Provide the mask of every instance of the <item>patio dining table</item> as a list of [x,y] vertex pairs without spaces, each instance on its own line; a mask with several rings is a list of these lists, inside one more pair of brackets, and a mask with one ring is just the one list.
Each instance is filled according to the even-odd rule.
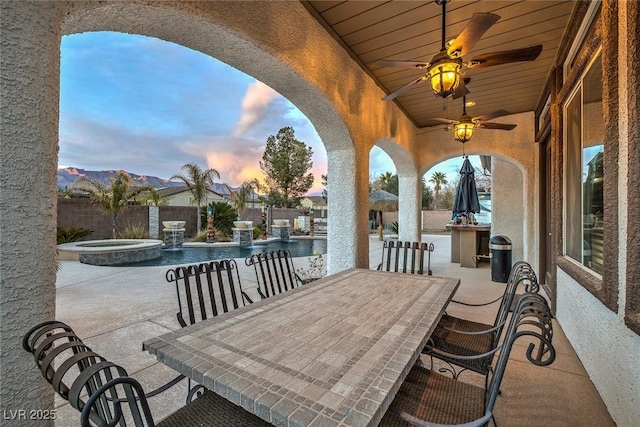
[[156,356],[158,360],[272,424],[286,426],[374,426],[378,424],[427,341],[459,284],[459,279],[383,272],[365,269],[350,269],[304,286],[144,342],[143,348]]

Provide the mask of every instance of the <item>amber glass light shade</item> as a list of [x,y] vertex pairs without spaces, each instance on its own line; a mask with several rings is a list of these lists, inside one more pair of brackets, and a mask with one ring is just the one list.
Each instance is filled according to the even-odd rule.
[[469,116],[464,116],[454,127],[454,136],[457,141],[464,143],[470,140],[473,134],[475,125]]
[[428,70],[431,86],[436,96],[445,98],[454,93],[460,83],[461,75],[461,60],[450,58],[445,51],[436,55],[431,65]]

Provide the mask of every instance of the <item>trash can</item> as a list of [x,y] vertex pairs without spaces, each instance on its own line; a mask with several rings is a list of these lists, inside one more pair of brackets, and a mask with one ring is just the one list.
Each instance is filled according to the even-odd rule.
[[506,283],[509,277],[512,263],[512,246],[509,238],[501,235],[491,237],[489,244],[491,261],[491,281],[498,282]]

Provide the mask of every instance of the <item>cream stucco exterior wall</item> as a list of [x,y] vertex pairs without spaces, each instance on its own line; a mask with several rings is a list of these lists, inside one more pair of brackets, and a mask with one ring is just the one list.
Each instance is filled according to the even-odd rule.
[[640,106],[629,101],[629,92],[638,90],[637,70],[635,77],[635,87],[629,76],[628,64],[636,64],[640,53],[637,36],[627,28],[638,23],[628,22],[633,16],[630,2],[619,1],[618,6],[618,67],[619,71],[618,94],[619,101],[618,118],[619,133],[618,176],[618,284],[618,310],[614,313],[575,280],[558,267],[557,272],[557,318],[617,425],[626,427],[637,426],[640,419],[640,336],[625,325],[627,290],[627,262],[638,263],[639,247],[628,247],[628,228],[629,195],[637,197],[636,189],[628,190],[630,147],[638,146],[632,142],[637,136],[637,123],[630,122],[629,115],[631,109],[637,110]]

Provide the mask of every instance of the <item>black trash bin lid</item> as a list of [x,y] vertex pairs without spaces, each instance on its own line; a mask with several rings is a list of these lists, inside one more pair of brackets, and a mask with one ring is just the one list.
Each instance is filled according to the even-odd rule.
[[501,235],[492,236],[489,242],[489,249],[508,250],[512,249],[511,241],[508,237]]

